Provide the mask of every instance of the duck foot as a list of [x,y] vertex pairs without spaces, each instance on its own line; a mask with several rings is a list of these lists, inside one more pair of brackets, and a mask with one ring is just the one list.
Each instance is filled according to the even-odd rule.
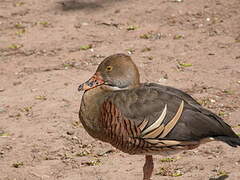
[[144,175],[143,180],[151,180],[151,178],[154,166],[153,162],[153,158],[152,155],[146,155],[145,158],[145,163],[143,167],[143,171]]

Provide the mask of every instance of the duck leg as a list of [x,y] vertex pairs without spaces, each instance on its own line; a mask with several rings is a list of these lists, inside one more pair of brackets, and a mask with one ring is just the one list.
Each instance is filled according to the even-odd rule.
[[154,166],[153,162],[153,158],[152,155],[146,155],[145,158],[145,163],[143,167],[143,171],[144,175],[143,180],[152,180],[150,179],[153,171]]

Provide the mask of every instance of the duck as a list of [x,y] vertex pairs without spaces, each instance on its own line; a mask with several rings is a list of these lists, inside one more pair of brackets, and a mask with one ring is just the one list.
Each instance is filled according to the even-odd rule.
[[140,75],[137,66],[128,55],[119,53],[108,56],[99,64],[95,73],[90,79],[83,83],[78,88],[79,91],[84,91],[81,102],[79,113],[79,119],[87,133],[94,138],[110,144],[121,151],[133,155],[145,155],[145,162],[143,168],[143,180],[150,180],[154,169],[153,155],[161,155],[178,152],[182,150],[191,150],[196,148],[205,143],[215,141],[221,141],[232,147],[240,146],[240,138],[223,119],[214,113],[201,106],[195,99],[188,94],[176,88],[155,83],[140,83]]

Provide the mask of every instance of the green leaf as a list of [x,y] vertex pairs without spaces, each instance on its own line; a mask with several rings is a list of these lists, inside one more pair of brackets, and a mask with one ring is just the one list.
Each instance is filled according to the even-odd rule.
[[11,135],[8,133],[0,133],[0,137],[7,137]]
[[45,27],[47,27],[51,24],[50,23],[46,21],[43,21],[39,22],[39,24]]
[[22,45],[16,44],[10,44],[12,45],[8,46],[8,48],[14,50],[18,49],[22,47]]
[[90,44],[88,45],[84,45],[80,46],[80,50],[87,50],[92,48],[92,45]]
[[130,26],[128,26],[127,29],[128,31],[132,31],[137,29],[139,27],[132,25]]
[[183,39],[185,37],[182,35],[178,34],[174,36],[173,39],[176,40]]
[[178,64],[182,67],[191,67],[193,65],[190,63],[180,63]]
[[178,177],[183,175],[183,173],[179,171],[180,172],[176,172],[172,174],[172,177]]
[[20,23],[16,23],[15,26],[15,28],[21,29],[24,28],[24,25]]

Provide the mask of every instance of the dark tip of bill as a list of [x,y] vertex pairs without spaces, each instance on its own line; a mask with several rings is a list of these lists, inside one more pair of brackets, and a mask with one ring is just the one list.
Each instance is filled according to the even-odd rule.
[[79,91],[81,91],[83,88],[84,84],[80,84],[82,85],[79,85],[78,90]]

